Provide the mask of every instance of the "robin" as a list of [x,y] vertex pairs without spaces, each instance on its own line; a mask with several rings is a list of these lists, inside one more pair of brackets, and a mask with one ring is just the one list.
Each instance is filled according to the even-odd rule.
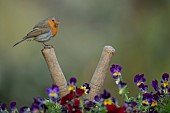
[[50,37],[54,37],[57,33],[58,31],[58,27],[59,21],[57,21],[53,16],[52,18],[48,18],[38,23],[34,26],[33,30],[28,33],[22,40],[13,45],[13,47],[17,45],[26,40],[29,41],[35,40],[35,41],[43,43],[44,46],[49,46],[44,43],[48,41],[52,38]]

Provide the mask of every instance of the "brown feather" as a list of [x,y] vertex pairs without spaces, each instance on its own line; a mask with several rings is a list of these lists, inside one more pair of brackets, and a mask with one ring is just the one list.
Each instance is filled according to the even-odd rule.
[[48,28],[44,28],[38,29],[40,28],[35,28],[30,32],[20,41],[13,45],[13,47],[28,39],[31,38],[35,38],[40,35],[46,33],[50,31],[50,29]]
[[40,28],[35,28],[25,36],[24,39],[33,38],[35,38],[40,35],[46,33],[50,31],[50,29],[48,28],[44,28],[38,29]]

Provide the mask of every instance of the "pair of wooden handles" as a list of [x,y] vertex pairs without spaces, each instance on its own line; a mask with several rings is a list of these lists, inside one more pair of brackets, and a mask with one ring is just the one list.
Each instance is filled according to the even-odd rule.
[[[90,82],[91,91],[90,92],[87,96],[86,98],[89,100],[93,100],[95,95],[97,95],[100,89],[103,85],[106,75],[106,74],[108,70],[111,58],[114,54],[115,53],[115,49],[111,46],[105,46],[103,49],[99,62],[95,71]],[[67,82],[63,73],[58,62],[57,58],[55,54],[54,48],[52,47],[44,47],[46,48],[42,49],[42,53],[44,57],[47,64],[49,70],[51,74],[52,80],[53,78],[53,83],[59,86],[60,91],[59,96],[62,97],[67,94],[69,93],[67,87]]]

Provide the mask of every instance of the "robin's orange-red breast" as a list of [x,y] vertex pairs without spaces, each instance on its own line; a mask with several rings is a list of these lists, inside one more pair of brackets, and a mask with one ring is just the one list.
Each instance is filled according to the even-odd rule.
[[45,42],[48,41],[57,34],[58,30],[58,27],[59,21],[57,21],[53,16],[52,18],[48,18],[38,23],[34,26],[33,30],[28,33],[23,39],[15,44],[14,45],[13,47],[26,40],[29,41],[36,40],[34,41],[40,42],[44,44],[44,46],[46,46]]

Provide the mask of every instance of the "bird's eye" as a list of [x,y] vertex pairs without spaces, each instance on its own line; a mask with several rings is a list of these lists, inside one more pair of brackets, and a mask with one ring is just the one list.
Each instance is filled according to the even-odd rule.
[[56,20],[52,19],[53,22]]

